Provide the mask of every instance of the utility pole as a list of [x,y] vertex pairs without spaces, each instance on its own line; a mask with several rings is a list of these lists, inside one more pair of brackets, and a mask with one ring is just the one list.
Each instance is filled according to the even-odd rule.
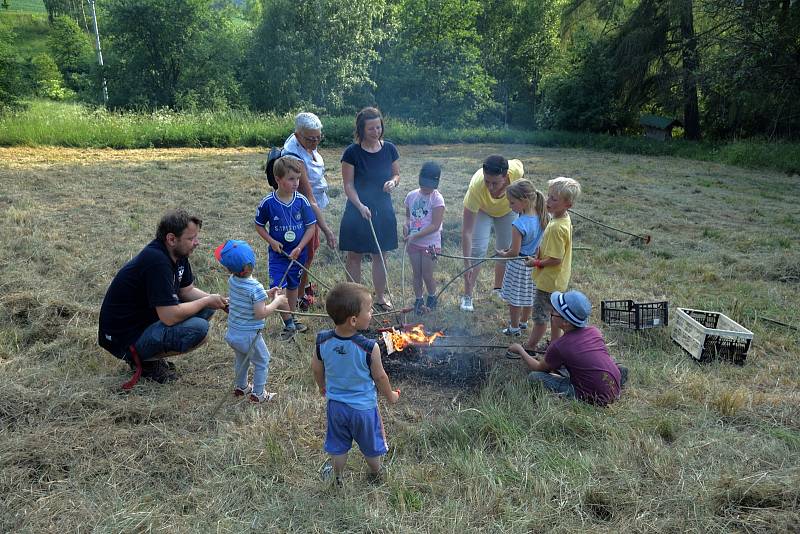
[[[99,67],[101,67],[101,72],[104,65],[101,48],[96,14],[95,5],[95,0],[87,0],[91,8],[95,38],[95,43]],[[102,79],[102,93],[104,105],[107,105],[108,99],[108,94],[106,80],[103,72]]]

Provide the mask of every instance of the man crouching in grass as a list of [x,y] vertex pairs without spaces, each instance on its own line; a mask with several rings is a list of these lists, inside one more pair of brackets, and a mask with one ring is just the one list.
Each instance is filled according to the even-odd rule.
[[528,378],[533,382],[542,383],[544,387],[562,396],[602,406],[606,406],[619,398],[621,387],[627,379],[627,369],[612,360],[599,329],[588,324],[592,304],[582,292],[572,290],[565,293],[554,291],[550,298],[553,309],[551,316],[553,323],[564,332],[563,336],[551,342],[547,349],[543,360],[538,360],[527,353],[521,345],[515,343],[509,347],[508,357],[520,356],[530,372]]
[[199,244],[198,236],[203,222],[180,208],[166,212],[159,222],[155,238],[119,271],[110,284],[100,310],[98,344],[115,356],[126,361],[135,372],[133,378],[122,387],[126,389],[133,387],[141,376],[159,383],[171,382],[177,378],[173,365],[163,360],[168,356],[189,352],[205,342],[209,326],[208,321],[216,309],[225,309],[228,300],[219,294],[209,294],[195,287],[193,274],[188,258]]

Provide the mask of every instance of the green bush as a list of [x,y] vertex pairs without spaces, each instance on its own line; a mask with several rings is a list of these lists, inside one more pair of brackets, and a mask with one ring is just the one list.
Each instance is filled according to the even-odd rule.
[[40,53],[33,57],[31,61],[32,69],[32,76],[37,96],[48,98],[54,100],[64,100],[75,95],[72,91],[65,87],[63,77],[54,59],[48,54],[44,53]]

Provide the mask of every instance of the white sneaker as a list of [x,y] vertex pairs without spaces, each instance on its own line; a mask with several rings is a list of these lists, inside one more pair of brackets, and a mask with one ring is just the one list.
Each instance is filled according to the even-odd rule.
[[461,310],[470,312],[474,311],[473,303],[472,301],[472,297],[468,296],[461,296],[460,308]]

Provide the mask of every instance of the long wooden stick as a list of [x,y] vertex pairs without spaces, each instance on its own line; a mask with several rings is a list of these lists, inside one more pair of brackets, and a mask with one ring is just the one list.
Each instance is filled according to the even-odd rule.
[[649,244],[651,240],[651,235],[648,234],[640,235],[632,233],[613,227],[570,209],[568,211],[573,214],[584,219],[594,223],[602,227],[622,233],[642,240],[645,244]]

